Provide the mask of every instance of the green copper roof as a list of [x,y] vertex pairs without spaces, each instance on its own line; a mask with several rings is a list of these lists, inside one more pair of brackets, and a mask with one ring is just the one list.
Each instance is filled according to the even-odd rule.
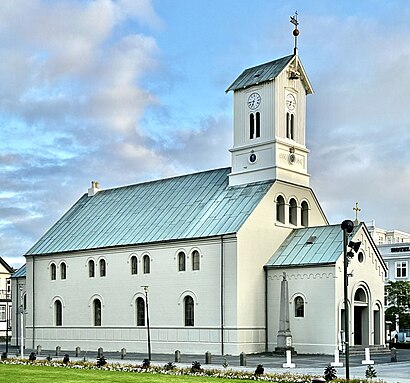
[[94,196],[83,195],[72,207],[25,255],[32,255],[62,252],[165,241],[213,236],[237,232],[241,226],[271,186],[273,181],[242,185],[231,187],[227,186],[230,167],[209,171],[100,191]]
[[295,266],[321,264],[335,263],[343,252],[343,235],[340,225],[329,225],[327,226],[312,227],[293,230],[267,263],[265,267],[270,268],[285,266]]
[[19,268],[11,277],[12,278],[21,278],[26,277],[26,264],[25,264]]
[[294,57],[294,55],[290,55],[264,64],[263,64],[250,68],[244,70],[240,76],[230,85],[226,91],[234,90],[247,87],[275,79]]

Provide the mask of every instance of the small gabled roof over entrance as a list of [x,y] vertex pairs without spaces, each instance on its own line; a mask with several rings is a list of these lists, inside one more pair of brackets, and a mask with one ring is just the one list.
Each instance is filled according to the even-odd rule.
[[[304,228],[293,230],[282,244],[269,260],[265,266],[267,268],[324,264],[331,264],[336,262],[343,253],[343,233],[339,224],[324,226]],[[355,232],[358,227],[355,227]]]

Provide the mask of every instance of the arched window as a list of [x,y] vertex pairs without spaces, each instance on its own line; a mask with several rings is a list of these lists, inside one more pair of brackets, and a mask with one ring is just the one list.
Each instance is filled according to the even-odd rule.
[[27,309],[27,294],[24,294],[23,299],[23,310],[26,311]]
[[101,326],[102,320],[102,312],[101,301],[98,299],[94,299],[93,304],[93,322],[94,326]]
[[67,273],[67,267],[65,263],[63,261],[60,265],[60,272],[61,278],[62,280],[66,279]]
[[184,299],[184,304],[185,322],[185,326],[194,326],[194,301],[192,297],[190,296],[186,296]]
[[181,252],[178,253],[178,271],[185,271],[186,269],[186,257],[185,253],[181,251]]
[[90,259],[92,260],[89,260],[88,265],[89,277],[91,278],[95,277],[95,264],[94,260]]
[[304,317],[304,300],[301,296],[297,296],[294,300],[295,310],[295,317]]
[[143,270],[144,274],[149,274],[150,272],[150,259],[149,255],[145,254],[143,258]]
[[55,323],[56,326],[62,326],[63,313],[62,312],[62,304],[60,300],[56,300],[54,303],[54,307]]
[[253,113],[252,112],[249,116],[249,129],[250,139],[253,139],[255,135],[255,117]]
[[56,280],[56,266],[53,262],[50,266],[50,274],[51,280]]
[[135,275],[136,274],[138,273],[138,260],[136,256],[132,256],[131,259],[131,274]]
[[282,196],[278,196],[277,198],[276,205],[276,219],[278,222],[285,223],[285,201],[283,197]]
[[309,225],[309,209],[308,205],[306,201],[303,201],[301,204],[301,225],[305,227],[308,227]]
[[286,137],[290,139],[294,140],[294,124],[295,118],[293,113],[286,112]]
[[106,261],[104,259],[100,259],[99,263],[100,277],[105,277],[106,275]]
[[136,312],[137,322],[137,326],[145,326],[145,302],[143,298],[139,297],[138,297],[136,301]]
[[200,255],[198,251],[196,250],[195,249],[192,253],[192,270],[199,270],[200,268]]
[[260,136],[260,112],[256,112],[256,130],[255,134],[256,138],[259,138]]
[[295,225],[297,225],[297,205],[296,200],[292,198],[289,202],[289,220],[290,224]]

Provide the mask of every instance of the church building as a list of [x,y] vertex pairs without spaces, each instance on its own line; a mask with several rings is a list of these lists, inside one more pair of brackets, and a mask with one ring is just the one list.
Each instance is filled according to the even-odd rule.
[[[306,145],[306,97],[314,92],[296,49],[293,54],[244,70],[227,89],[234,98],[233,143],[229,167],[103,190],[95,181],[88,190],[26,253],[25,316],[25,347],[51,349],[60,346],[62,350],[96,350],[100,347],[107,351],[147,352],[147,326],[149,322],[151,348],[153,353],[195,353],[234,354],[273,351],[277,346],[281,305],[281,283],[285,275],[288,288],[287,310],[293,349],[301,353],[333,353],[341,344],[344,322],[343,235],[340,225],[330,225],[309,183],[308,162],[309,151]],[[384,282],[386,267],[365,225],[358,223],[349,238],[362,244],[349,264],[348,296],[350,329],[348,336],[351,345],[369,345],[384,344]]]

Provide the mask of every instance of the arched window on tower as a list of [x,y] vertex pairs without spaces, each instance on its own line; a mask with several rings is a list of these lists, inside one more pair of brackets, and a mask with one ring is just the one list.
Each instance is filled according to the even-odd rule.
[[91,278],[95,277],[95,264],[94,260],[90,259],[92,260],[89,260],[88,265],[89,277]]
[[106,275],[106,261],[104,259],[100,259],[99,264],[100,273],[100,277],[105,277]]
[[298,296],[294,299],[295,311],[295,317],[304,317],[304,301],[303,297],[299,296]]
[[256,130],[255,134],[256,138],[259,138],[260,136],[260,112],[256,112]]
[[178,271],[185,271],[186,269],[186,256],[184,252],[182,251],[178,253]]
[[293,113],[286,112],[286,137],[290,139],[294,140],[294,124],[295,118]]
[[131,259],[131,274],[135,275],[136,274],[138,273],[138,260],[136,256],[132,256]]
[[66,263],[62,262],[60,265],[60,272],[61,278],[62,280],[66,279],[67,273],[67,268]]
[[56,280],[56,266],[53,262],[50,266],[50,274],[51,280]]
[[283,197],[279,195],[277,198],[276,205],[276,219],[278,222],[285,223],[285,201]]
[[295,199],[293,197],[289,202],[289,223],[293,225],[297,225],[297,204]]
[[185,326],[194,326],[194,301],[192,297],[190,296],[186,296],[184,299],[184,308],[185,322]]
[[63,318],[62,309],[62,304],[60,300],[56,300],[54,303],[54,308],[55,322],[55,326],[62,326],[62,316]]
[[94,326],[101,326],[102,320],[102,314],[101,301],[98,299],[94,299],[93,304],[93,322]]
[[253,113],[250,113],[249,118],[249,131],[250,139],[253,139],[255,135],[255,117]]
[[137,326],[145,326],[145,302],[143,298],[139,297],[138,297],[136,301],[136,312],[137,322]]
[[191,255],[192,257],[192,270],[200,270],[200,255],[198,251],[196,250],[194,250]]
[[305,201],[304,200],[301,204],[301,225],[305,227],[308,227],[309,225],[309,207],[307,202]]
[[144,274],[149,274],[150,272],[150,259],[149,255],[145,254],[143,258],[143,270]]

